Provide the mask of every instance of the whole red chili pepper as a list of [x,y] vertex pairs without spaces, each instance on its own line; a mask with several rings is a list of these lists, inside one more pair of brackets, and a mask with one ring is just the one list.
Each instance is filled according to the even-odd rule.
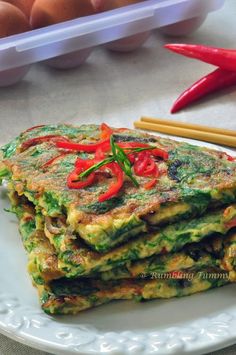
[[185,107],[189,104],[195,101],[208,94],[219,90],[236,84],[236,72],[228,71],[219,68],[202,78],[196,82],[189,88],[182,93],[175,102],[171,109],[171,113],[175,113]]
[[197,59],[202,61],[216,66],[226,70],[232,71],[236,71],[236,50],[220,48],[213,47],[201,45],[183,44],[165,44],[165,48],[177,53],[188,57]]

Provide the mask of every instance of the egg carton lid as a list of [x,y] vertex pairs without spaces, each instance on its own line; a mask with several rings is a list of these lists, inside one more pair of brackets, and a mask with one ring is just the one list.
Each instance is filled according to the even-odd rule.
[[206,15],[210,12],[218,9],[223,6],[225,0],[146,0],[144,2],[89,16],[84,17],[39,29],[12,36],[7,37],[0,40],[0,71],[2,71],[27,65],[76,51],[82,49],[93,47],[149,30],[162,27],[196,17]]

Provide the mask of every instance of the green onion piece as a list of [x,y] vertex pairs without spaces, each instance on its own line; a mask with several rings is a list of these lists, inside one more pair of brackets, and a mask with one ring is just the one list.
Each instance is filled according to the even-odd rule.
[[128,148],[121,148],[124,150],[128,150],[133,152],[131,153],[136,153],[140,152],[145,151],[156,149],[157,149],[157,147],[151,146],[150,147],[136,148],[128,147],[130,148],[126,147]]
[[114,161],[114,157],[110,157],[110,158],[105,159],[102,161],[96,164],[95,164],[79,175],[79,178],[84,178],[91,174],[93,172],[97,170],[101,167]]
[[117,162],[126,175],[130,178],[136,187],[139,187],[139,183],[138,182],[133,175],[132,170],[132,166],[127,156],[122,148],[121,148],[115,143],[114,138],[111,134],[110,140],[112,152],[116,162]]

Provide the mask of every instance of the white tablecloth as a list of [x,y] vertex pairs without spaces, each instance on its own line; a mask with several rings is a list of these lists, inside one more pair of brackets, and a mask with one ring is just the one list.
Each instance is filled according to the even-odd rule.
[[[97,122],[108,121],[113,125],[125,124],[132,127],[132,122],[142,115],[177,119],[185,121],[232,129],[236,129],[236,89],[232,88],[211,96],[189,108],[177,115],[171,116],[168,111],[176,97],[193,82],[213,69],[210,65],[187,59],[170,53],[162,48],[165,42],[175,42],[174,38],[163,38],[156,31],[141,50],[127,54],[121,54],[109,52],[101,48],[95,50],[90,57],[86,64],[77,69],[66,71],[58,71],[47,68],[42,65],[35,65],[23,81],[15,86],[0,90],[0,145],[16,135],[22,130],[34,125],[46,123],[69,122],[78,124],[82,122]],[[230,47],[236,47],[235,43],[236,23],[236,0],[227,0],[224,9],[210,15],[208,19],[195,34],[187,38],[176,39],[181,42],[203,43],[215,46]],[[0,335],[0,355],[39,355],[45,353],[23,346]],[[236,353],[236,346],[214,353],[214,355],[228,355]]]

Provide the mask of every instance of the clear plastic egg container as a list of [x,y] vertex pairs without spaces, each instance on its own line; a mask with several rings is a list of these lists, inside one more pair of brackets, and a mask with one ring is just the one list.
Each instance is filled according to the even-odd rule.
[[115,51],[130,51],[138,48],[143,45],[150,35],[153,29],[159,29],[162,33],[175,36],[182,35],[186,35],[195,31],[204,21],[209,13],[222,7],[225,0],[147,0],[140,3],[93,15],[69,21],[24,33],[4,38],[0,40],[0,86],[6,86],[11,85],[21,80],[27,73],[33,63],[42,62],[57,69],[67,69],[77,67],[87,60],[93,49],[97,46],[102,45],[107,49]]

